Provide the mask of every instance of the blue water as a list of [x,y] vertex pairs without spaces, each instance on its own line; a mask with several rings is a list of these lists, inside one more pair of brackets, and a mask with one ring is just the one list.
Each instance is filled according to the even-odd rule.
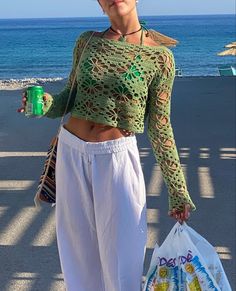
[[[109,26],[108,18],[102,17],[100,18],[71,18],[49,19],[22,19],[0,20],[0,80],[12,79],[39,78],[48,78],[67,77],[70,70],[73,46],[76,39],[84,30],[103,30]],[[216,15],[214,16],[182,16],[140,17],[140,20],[146,21],[148,28],[152,28],[179,40],[179,45],[173,51],[175,55],[177,67],[181,68],[185,76],[219,75],[217,66],[235,63],[235,57],[221,57],[217,56],[217,52],[224,50],[224,45],[236,40],[235,21],[234,15]]]

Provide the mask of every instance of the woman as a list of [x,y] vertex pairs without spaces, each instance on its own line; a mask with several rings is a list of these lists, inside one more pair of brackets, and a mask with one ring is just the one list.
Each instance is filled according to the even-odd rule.
[[[50,118],[62,116],[66,105],[73,77],[77,74],[75,90],[68,111],[71,115],[68,121],[61,130],[59,137],[56,170],[57,195],[56,212],[56,224],[59,253],[67,291],[88,291],[92,290],[121,291],[140,291],[147,236],[146,209],[146,198],[145,185],[137,146],[135,133],[143,132],[145,119],[148,123],[148,135],[156,158],[159,164],[169,192],[169,215],[181,222],[189,218],[190,213],[195,207],[189,196],[174,140],[170,119],[170,98],[175,72],[174,59],[170,50],[153,39],[139,23],[135,0],[99,0],[99,4],[110,19],[111,26],[103,32],[95,32],[85,50],[78,71],[76,69],[83,47],[91,35],[91,32],[86,32],[81,35],[75,46],[73,67],[66,88],[58,95],[45,94],[45,115]],[[24,111],[25,97],[20,112]]]

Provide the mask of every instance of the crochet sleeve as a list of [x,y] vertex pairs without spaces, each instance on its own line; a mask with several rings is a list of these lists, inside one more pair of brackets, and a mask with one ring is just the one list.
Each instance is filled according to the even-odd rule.
[[[86,43],[89,32],[84,32],[78,39],[74,47],[73,54],[73,61],[72,68],[70,73],[66,84],[64,88],[59,94],[55,94],[53,95],[49,94],[49,98],[46,102],[44,106],[44,116],[51,118],[57,118],[63,116],[69,96],[72,85],[75,75],[78,62],[83,49],[83,47]],[[77,83],[75,80],[75,85],[74,85],[71,98],[66,113],[70,112],[74,104],[74,102],[77,90]]]
[[154,155],[160,167],[163,178],[168,189],[169,197],[169,210],[176,209],[182,211],[184,205],[188,203],[191,207],[191,210],[195,210],[196,208],[191,199],[188,192],[184,175],[182,170],[178,153],[176,146],[170,119],[171,105],[171,95],[175,74],[175,61],[172,52],[167,48],[157,56],[157,63],[158,69],[149,87],[149,92],[148,129],[147,133],[153,150]]

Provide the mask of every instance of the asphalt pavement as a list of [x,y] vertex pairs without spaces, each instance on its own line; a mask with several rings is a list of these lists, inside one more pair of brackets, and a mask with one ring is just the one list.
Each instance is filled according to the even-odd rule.
[[[37,210],[34,206],[33,199],[50,139],[56,132],[60,120],[40,119],[29,119],[15,112],[20,104],[20,97],[21,91],[0,91],[0,267],[0,291],[48,291],[63,291],[64,287],[58,255],[55,232],[55,209],[47,206]],[[236,172],[235,161],[236,157],[235,134],[235,78],[205,77],[203,78],[177,78],[172,97],[172,111],[171,119],[182,166],[186,177],[189,192],[197,207],[196,211],[192,214],[188,224],[209,241],[217,250],[233,289],[236,290],[236,271],[235,256],[236,232],[235,197],[236,193],[235,180]],[[143,135],[137,134],[138,142],[147,191],[147,199],[148,239],[143,276],[147,272],[151,256],[155,243],[161,244],[176,221],[167,216],[168,207],[167,196],[167,189],[162,179],[160,169],[155,160],[145,131]],[[45,90],[59,91],[61,86],[48,85]]]

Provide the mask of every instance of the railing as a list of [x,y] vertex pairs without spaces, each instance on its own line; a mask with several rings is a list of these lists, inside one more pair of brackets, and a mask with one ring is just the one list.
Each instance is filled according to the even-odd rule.
[[182,77],[183,75],[182,74],[182,70],[180,68],[176,68],[175,72],[175,76]]

